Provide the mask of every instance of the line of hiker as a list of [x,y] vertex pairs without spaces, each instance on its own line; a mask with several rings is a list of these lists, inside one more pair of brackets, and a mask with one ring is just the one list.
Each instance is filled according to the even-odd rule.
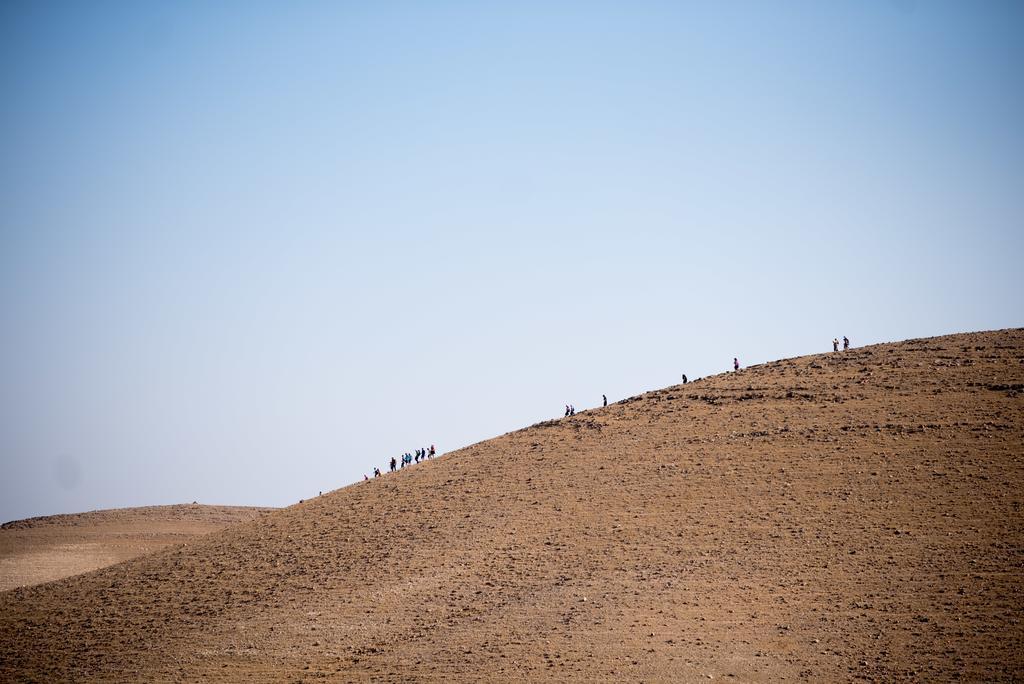
[[[436,449],[433,444],[428,448],[425,447],[416,449],[414,452],[406,452],[398,457],[392,457],[389,462],[390,472],[396,472],[396,471],[428,459],[433,459],[436,455]],[[373,478],[381,477],[383,473],[378,467],[373,467]],[[364,482],[370,479],[368,475],[364,474]]]
[[[429,449],[425,447],[416,449],[414,453],[406,452],[398,458],[394,457],[390,458],[390,472],[395,472],[396,470],[405,468],[421,461],[434,458],[436,454],[435,446],[432,444]],[[374,470],[374,477],[380,477],[380,471],[376,467]]]
[[[398,458],[392,457],[389,463],[391,473],[395,472],[400,469],[417,464],[421,461],[434,458],[437,452],[433,444],[428,448],[417,448],[414,453],[406,452]],[[576,415],[575,405],[566,404],[564,416],[568,417]],[[733,357],[733,372],[738,372],[741,367],[737,357]],[[844,351],[850,348],[850,340],[844,334],[842,341]],[[839,338],[833,338],[833,352],[839,352]],[[373,467],[373,478],[381,477],[382,473],[379,468]],[[607,395],[602,394],[602,407],[608,407]],[[682,383],[686,385],[689,381],[686,374],[682,374]],[[370,479],[364,474],[364,481]]]
[[[576,412],[575,407],[571,404],[566,404],[565,407],[564,417],[575,416]],[[843,351],[850,349],[850,340],[845,334],[842,338]],[[733,371],[737,372],[742,368],[737,357],[733,357]],[[833,350],[838,353],[840,338],[833,338]],[[602,394],[602,407],[608,407],[608,400],[606,395]],[[686,374],[681,375],[682,384],[687,384],[689,380]]]

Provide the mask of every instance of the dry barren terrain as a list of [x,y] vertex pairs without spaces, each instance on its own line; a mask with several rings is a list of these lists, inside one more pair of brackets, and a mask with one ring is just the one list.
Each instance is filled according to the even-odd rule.
[[774,362],[641,395],[603,408],[536,425],[125,563],[50,584],[0,593],[0,681],[347,681],[534,680],[675,681],[1019,680],[1024,678],[1024,522],[1024,330],[1009,330],[913,340]]
[[185,541],[197,536],[220,530],[234,523],[249,520],[272,509],[191,504],[94,511],[86,513],[49,516],[9,522],[0,526],[0,591],[52,581],[114,564]]

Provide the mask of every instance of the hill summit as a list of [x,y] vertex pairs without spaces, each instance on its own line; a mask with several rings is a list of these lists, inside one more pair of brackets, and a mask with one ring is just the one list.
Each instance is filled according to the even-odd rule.
[[1011,680],[1024,678],[1024,523],[1024,332],[1020,329],[922,339],[779,361],[668,388],[513,432],[369,482],[363,482],[141,558],[53,583],[0,593],[0,680],[216,681],[413,680],[594,680],[726,681],[958,679]]

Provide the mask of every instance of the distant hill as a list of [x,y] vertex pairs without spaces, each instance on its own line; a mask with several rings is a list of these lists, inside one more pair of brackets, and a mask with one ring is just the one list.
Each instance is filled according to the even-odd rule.
[[0,591],[47,582],[107,566],[206,534],[244,520],[248,520],[275,509],[244,507],[234,507],[191,504],[94,511],[86,513],[58,515],[14,521],[0,525]]
[[370,482],[363,482],[134,560],[49,584],[0,593],[0,680],[170,681],[533,680],[676,681],[1021,680],[1024,676],[1024,331],[1019,329],[922,339],[782,360],[653,392],[504,435]]

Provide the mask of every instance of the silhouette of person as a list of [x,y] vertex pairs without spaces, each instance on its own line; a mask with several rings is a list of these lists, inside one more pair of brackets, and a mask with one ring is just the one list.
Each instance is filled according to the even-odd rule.
[[393,456],[390,461],[390,471],[392,472],[396,471],[397,461]]
[[607,400],[607,396],[603,394],[602,396],[603,398],[603,406],[606,407],[608,403]]
[[682,383],[687,385],[688,379],[686,375],[686,374],[683,374],[682,377]]
[[575,415],[575,409],[573,405],[570,405],[570,415]]
[[436,455],[435,446],[432,444],[429,450],[429,455],[431,459]]
[[738,358],[734,357],[734,371],[738,371],[740,368],[740,366],[738,362]]
[[843,340],[843,349],[846,350],[850,347],[849,346],[850,342],[848,338],[844,335]]
[[565,408],[565,416],[569,416],[570,414],[570,409],[569,405],[566,405]]
[[833,343],[833,347],[834,351],[838,351],[839,340],[836,338],[834,338]]

